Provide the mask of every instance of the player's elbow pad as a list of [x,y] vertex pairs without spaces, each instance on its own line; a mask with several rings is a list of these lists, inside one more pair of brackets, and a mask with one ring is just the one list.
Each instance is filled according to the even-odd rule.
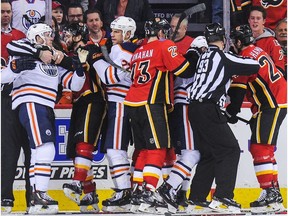
[[86,77],[84,73],[84,76],[77,76],[75,73],[73,76],[73,79],[71,83],[70,90],[77,92],[81,90],[85,82]]

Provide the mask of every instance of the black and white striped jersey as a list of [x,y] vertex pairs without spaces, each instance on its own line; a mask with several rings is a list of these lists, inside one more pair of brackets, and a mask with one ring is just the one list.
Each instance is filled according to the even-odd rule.
[[199,59],[193,81],[191,86],[188,90],[188,99],[191,101],[195,100],[200,102],[208,100],[214,102],[220,106],[223,107],[225,103],[226,99],[227,92],[230,86],[231,78],[234,75],[248,75],[253,74],[258,72],[260,66],[257,61],[249,58],[245,58],[237,56],[231,53],[226,53],[221,50],[215,45],[209,45],[208,50],[201,55]]
[[33,55],[33,57],[38,58],[39,54],[41,50],[42,49],[37,49],[34,44],[31,44],[27,38],[23,38],[25,39],[18,40],[14,40],[7,44],[7,48],[9,55],[14,56],[22,56]]

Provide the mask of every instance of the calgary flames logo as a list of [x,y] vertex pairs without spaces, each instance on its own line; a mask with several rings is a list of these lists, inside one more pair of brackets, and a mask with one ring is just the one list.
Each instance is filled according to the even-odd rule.
[[273,7],[277,7],[282,4],[284,0],[261,0],[261,4],[264,8]]

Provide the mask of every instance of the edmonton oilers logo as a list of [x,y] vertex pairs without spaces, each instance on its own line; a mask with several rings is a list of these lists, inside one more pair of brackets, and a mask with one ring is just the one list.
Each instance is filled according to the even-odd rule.
[[49,64],[47,64],[41,63],[43,64],[39,64],[41,71],[45,74],[49,76],[50,76],[54,77],[58,75],[58,71],[57,66]]
[[22,19],[22,23],[25,29],[28,30],[29,27],[33,24],[38,23],[38,22],[41,17],[41,15],[38,11],[34,10],[28,10],[25,15],[23,15]]

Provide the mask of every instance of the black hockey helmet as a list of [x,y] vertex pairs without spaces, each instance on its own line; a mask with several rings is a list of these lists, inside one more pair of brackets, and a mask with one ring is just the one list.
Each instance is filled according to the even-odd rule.
[[219,23],[214,23],[206,25],[204,33],[204,37],[205,36],[208,43],[211,42],[219,41],[224,41],[225,35],[225,28]]
[[150,37],[153,36],[157,36],[159,31],[162,30],[166,37],[166,39],[169,35],[171,30],[171,27],[169,23],[166,19],[160,18],[155,18],[153,19],[145,22],[145,23],[144,27],[146,36]]
[[81,35],[83,39],[87,33],[87,28],[85,24],[80,22],[81,23],[72,23],[65,27],[63,31],[65,32],[65,31],[69,32],[73,36],[77,36]]
[[241,25],[236,27],[231,30],[230,38],[231,38],[233,44],[237,43],[237,40],[240,40],[243,45],[248,45],[254,42],[253,34],[251,29],[249,25],[245,24],[247,25]]

